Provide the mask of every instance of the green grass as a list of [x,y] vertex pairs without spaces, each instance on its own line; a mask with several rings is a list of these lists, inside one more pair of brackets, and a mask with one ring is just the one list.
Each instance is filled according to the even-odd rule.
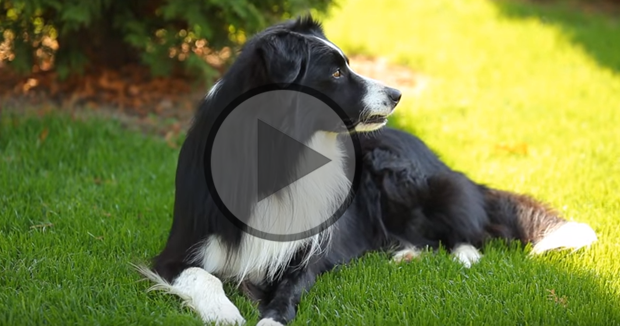
[[[444,254],[426,256],[418,262],[401,265],[390,264],[385,255],[373,254],[323,277],[301,303],[296,325],[620,325],[620,260],[616,259],[620,244],[619,200],[620,176],[620,28],[618,20],[578,13],[565,5],[543,7],[514,2],[473,0],[393,1],[380,5],[374,0],[342,2],[342,9],[334,11],[326,25],[328,36],[346,51],[385,56],[428,77],[427,89],[419,95],[406,93],[393,124],[421,135],[450,165],[489,185],[531,194],[559,208],[566,217],[591,224],[599,235],[599,242],[586,251],[553,253],[537,259],[527,259],[527,250],[494,244],[487,249],[483,261],[466,271]],[[131,268],[129,262],[145,262],[163,246],[171,220],[177,150],[170,148],[163,140],[124,130],[118,122],[95,119],[77,122],[63,116],[28,118],[4,113],[0,121],[0,325],[200,325],[199,319],[173,296],[144,292],[148,286]],[[258,319],[252,304],[229,287],[228,292],[252,325]],[[499,146],[528,148],[526,152],[499,150]]]

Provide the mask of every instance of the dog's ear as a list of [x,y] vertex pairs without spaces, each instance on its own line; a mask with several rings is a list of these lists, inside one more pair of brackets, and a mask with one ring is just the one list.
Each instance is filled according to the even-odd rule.
[[325,37],[321,23],[313,18],[310,14],[298,17],[296,20],[291,21],[287,24],[287,28],[295,32],[308,35],[313,35],[318,37],[325,38]]
[[265,77],[269,83],[273,83],[283,85],[289,85],[297,80],[301,75],[306,56],[305,49],[306,49],[304,40],[300,37],[287,33],[280,33],[282,34],[271,35],[267,41],[258,49],[259,55],[262,59],[263,63]]

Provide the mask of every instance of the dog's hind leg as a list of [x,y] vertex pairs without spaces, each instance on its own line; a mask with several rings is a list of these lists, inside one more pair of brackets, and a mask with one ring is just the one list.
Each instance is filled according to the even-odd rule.
[[461,263],[464,267],[468,268],[472,266],[472,264],[476,263],[482,258],[482,254],[475,247],[470,244],[459,244],[452,250],[452,254],[455,260]]
[[434,229],[440,236],[439,240],[450,249],[453,258],[467,268],[478,262],[483,256],[476,247],[483,245],[486,235],[484,228],[488,221],[484,203],[484,195],[471,180],[461,173],[454,173],[438,174],[428,179],[429,198],[424,204],[425,213],[433,223]]
[[419,248],[415,246],[408,246],[404,248],[393,253],[392,260],[397,263],[405,262],[409,262],[420,257],[423,253],[422,249]]
[[167,281],[158,274],[144,266],[137,266],[138,271],[143,275],[155,283],[157,283],[148,290],[161,290],[179,296],[183,302],[197,313],[205,324],[228,325],[243,325],[245,321],[236,306],[229,300],[224,291],[222,282],[216,277],[201,268],[195,267],[190,267],[183,270],[170,282]]

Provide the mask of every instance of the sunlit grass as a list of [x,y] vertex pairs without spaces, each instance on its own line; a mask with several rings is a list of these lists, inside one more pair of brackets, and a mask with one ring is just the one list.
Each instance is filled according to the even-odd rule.
[[[492,185],[532,194],[553,204],[571,218],[590,223],[600,235],[601,241],[594,250],[593,260],[578,264],[611,277],[620,271],[620,261],[609,258],[618,250],[620,201],[617,192],[620,185],[620,37],[619,21],[607,17],[580,14],[568,7],[559,5],[542,7],[516,2],[475,0],[465,1],[390,1],[381,6],[370,0],[343,1],[326,24],[328,36],[347,52],[356,52],[385,57],[409,67],[426,76],[428,80],[425,91],[418,95],[405,93],[395,125],[419,134],[452,166],[469,174],[477,180]],[[619,280],[613,284],[617,291],[620,287]]]
[[[495,244],[486,250],[484,260],[470,270],[463,269],[444,253],[404,265],[390,264],[386,255],[373,254],[349,266],[322,276],[301,304],[296,325],[620,325],[619,237],[620,139],[620,57],[608,53],[620,53],[618,21],[582,15],[564,7],[542,8],[510,2],[432,0],[428,1],[348,1],[326,21],[328,36],[346,51],[383,56],[418,71],[428,79],[427,89],[418,96],[406,93],[393,124],[421,135],[449,164],[480,181],[499,187],[529,193],[558,207],[567,217],[592,224],[601,240],[588,251],[554,253],[532,261],[522,249]],[[175,163],[178,153],[164,141],[125,130],[116,122],[93,119],[82,123],[62,116],[29,119],[0,115],[0,325],[200,325],[199,318],[172,296],[144,292],[148,286],[130,267],[129,262],[145,262],[163,247],[171,220]],[[229,287],[228,292],[252,325],[258,318],[252,304]],[[536,15],[546,16],[543,23]]]

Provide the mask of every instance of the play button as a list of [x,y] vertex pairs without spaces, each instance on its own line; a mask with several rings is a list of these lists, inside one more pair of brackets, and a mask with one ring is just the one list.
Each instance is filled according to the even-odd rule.
[[270,86],[253,90],[234,100],[214,117],[205,149],[205,175],[211,196],[219,209],[234,225],[255,236],[274,241],[287,241],[303,239],[316,234],[336,222],[350,204],[359,175],[356,162],[359,145],[355,133],[351,132],[345,121],[350,118],[330,99],[314,90],[298,86],[281,87]]
[[[258,155],[258,182],[257,197],[259,202],[284,188],[328,163],[332,161],[331,160],[305,145],[259,119],[257,119],[258,125],[258,135],[257,139]],[[298,167],[293,171],[294,175],[290,177],[280,171],[273,171],[272,167],[274,158],[269,156],[269,146],[275,143],[279,143],[283,156],[276,159],[283,160],[282,164],[286,166],[293,166],[298,163]],[[304,158],[300,160],[296,157],[299,154]],[[293,153],[296,155],[286,155],[286,153]]]

